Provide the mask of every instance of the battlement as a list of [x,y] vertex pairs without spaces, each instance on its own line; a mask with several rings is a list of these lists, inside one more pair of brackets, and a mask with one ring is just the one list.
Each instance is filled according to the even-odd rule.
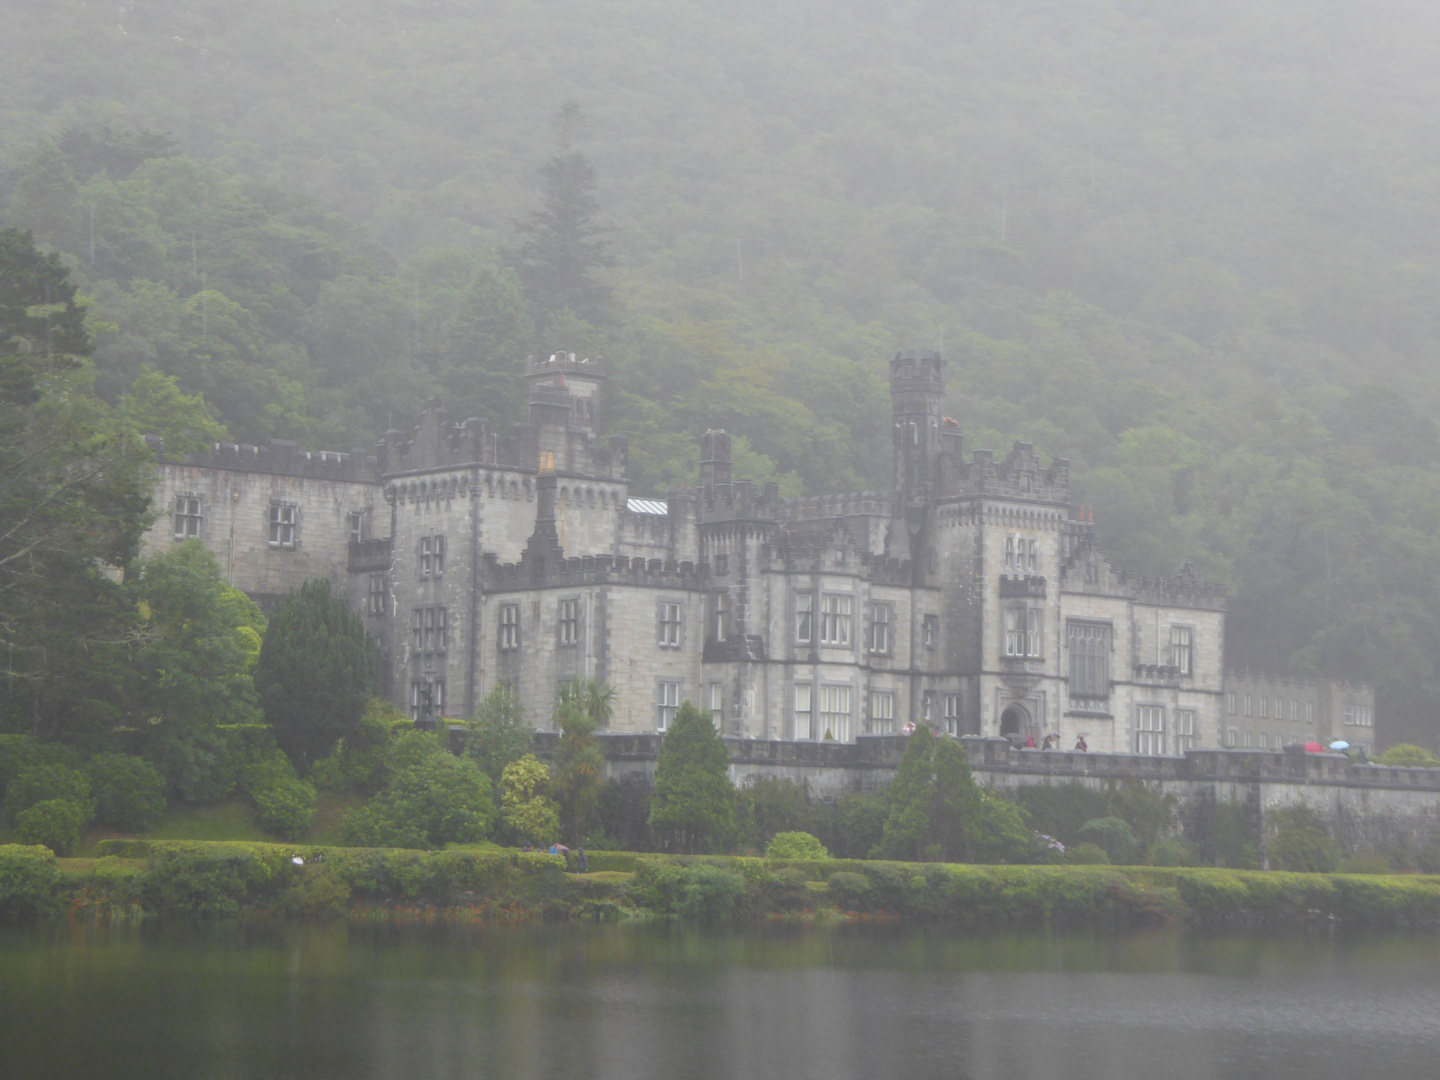
[[863,491],[784,500],[784,520],[789,523],[868,515],[888,517],[891,511],[891,497],[875,491]]
[[1031,443],[1017,440],[1005,460],[996,462],[993,451],[986,449],[976,449],[965,469],[968,485],[974,494],[1000,496],[1056,503],[1069,503],[1069,461],[1058,457],[1047,467],[1042,464]]
[[546,354],[534,355],[526,357],[526,374],[527,378],[565,373],[592,379],[607,379],[607,363],[602,356],[582,357],[572,352],[554,352]]
[[157,463],[349,482],[380,483],[380,473],[377,458],[360,449],[345,452],[300,450],[293,441],[273,439],[264,446],[223,442],[214,443],[208,451],[173,457],[166,456],[163,440],[153,436],[146,436],[146,443],[155,454]]
[[[943,395],[946,363],[937,352],[897,352],[890,364],[890,384],[892,396],[917,393]],[[901,408],[897,401],[896,408]]]
[[711,576],[709,563],[600,555],[568,558],[559,553],[538,569],[524,558],[519,563],[501,563],[494,553],[483,556],[482,579],[486,591],[501,592],[553,587],[573,587],[595,585],[633,585],[687,591],[701,591],[707,587]]
[[1226,607],[1228,590],[1224,585],[1205,582],[1196,575],[1190,564],[1186,562],[1173,578],[1153,578],[1137,576],[1124,571],[1112,574],[1112,581],[1122,593],[1139,602],[1155,606],[1222,610]]
[[701,524],[707,524],[731,521],[758,521],[775,522],[779,520],[784,510],[777,483],[768,483],[762,488],[753,481],[740,480],[729,483],[715,483],[698,491]]

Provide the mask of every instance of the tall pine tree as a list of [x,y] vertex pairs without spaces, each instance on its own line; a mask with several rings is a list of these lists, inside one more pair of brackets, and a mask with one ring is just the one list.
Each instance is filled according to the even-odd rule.
[[573,144],[587,124],[577,102],[569,101],[560,108],[554,120],[558,152],[539,170],[544,184],[544,204],[516,227],[525,238],[518,253],[520,273],[541,335],[553,329],[560,314],[567,311],[595,325],[608,321],[611,290],[594,279],[596,271],[613,264],[601,228],[594,219],[599,210],[595,172],[588,159]]
[[729,753],[710,717],[688,700],[681,705],[662,742],[657,762],[649,823],[664,851],[691,853],[725,849],[733,835],[736,792],[728,776]]

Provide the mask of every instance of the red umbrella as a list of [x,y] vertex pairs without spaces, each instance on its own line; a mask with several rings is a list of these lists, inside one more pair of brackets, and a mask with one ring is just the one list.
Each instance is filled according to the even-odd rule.
[[1313,741],[1305,742],[1304,748],[1306,753],[1322,753],[1326,751],[1323,746],[1317,742]]

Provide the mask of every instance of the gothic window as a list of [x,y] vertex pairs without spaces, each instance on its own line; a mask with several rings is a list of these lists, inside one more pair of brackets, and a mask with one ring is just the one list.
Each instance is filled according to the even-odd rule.
[[937,615],[924,615],[922,622],[922,644],[927,649],[936,649],[938,638],[939,621]]
[[889,655],[892,650],[892,635],[893,605],[886,603],[871,603],[869,607],[868,652],[877,655]]
[[810,643],[813,638],[813,620],[814,594],[806,592],[797,594],[796,601],[796,642],[801,643]]
[[1237,712],[1237,694],[1233,691],[1227,693],[1227,713],[1234,716]]
[[352,510],[347,513],[347,534],[349,543],[360,543],[364,538],[364,526],[365,516],[364,511]]
[[822,598],[820,636],[821,643],[827,645],[848,645],[851,641],[853,597],[836,594],[823,594]]
[[799,740],[808,740],[814,738],[813,725],[813,687],[808,683],[796,684],[794,691],[794,739]]
[[657,682],[657,726],[660,731],[666,731],[674,721],[680,701],[680,682],[662,680]]
[[558,602],[558,643],[563,646],[575,645],[579,642],[580,632],[579,599],[563,599]]
[[1110,692],[1110,649],[1111,627],[1105,624],[1072,621],[1067,624],[1067,636],[1069,656],[1069,692],[1072,697],[1108,697]]
[[1181,709],[1175,713],[1175,750],[1178,755],[1196,747],[1198,734],[1197,729],[1196,714],[1195,710]]
[[851,705],[851,688],[847,686],[822,685],[820,689],[820,726],[823,738],[827,735],[837,741],[850,742]]
[[269,506],[268,525],[268,545],[272,548],[292,549],[298,544],[298,508],[296,504],[278,501],[272,501]]
[[415,651],[422,653],[444,652],[448,647],[447,610],[442,606],[427,606],[414,609],[412,617],[412,638]]
[[722,684],[717,681],[709,682],[707,689],[708,707],[713,724],[717,730],[721,730],[723,717],[723,697]]
[[419,568],[421,577],[437,577],[443,575],[446,549],[446,541],[443,535],[420,537],[419,548]]
[[1007,535],[1005,538],[1005,544],[1004,567],[1006,571],[1012,571],[1016,569],[1016,563],[1018,554],[1017,549],[1017,537],[1013,535]]
[[1135,753],[1141,755],[1160,756],[1165,754],[1165,720],[1163,707],[1151,705],[1137,705],[1136,710]]
[[201,537],[203,519],[201,498],[197,496],[182,495],[176,497],[174,520],[174,535],[177,540]]
[[944,719],[944,728],[947,733],[953,735],[959,735],[960,717],[960,694],[945,694],[943,699]]
[[894,734],[895,693],[888,691],[872,691],[870,695],[870,730],[872,734],[885,735]]
[[1041,658],[1043,615],[1042,609],[1018,606],[1007,607],[1004,611],[1005,627],[1004,655],[1008,657],[1034,659]]
[[1193,655],[1192,628],[1180,626],[1170,628],[1170,665],[1178,670],[1181,675],[1193,675]]
[[387,604],[387,594],[385,578],[383,574],[373,574],[369,576],[367,598],[367,614],[374,616],[382,616],[386,614]]
[[499,613],[499,648],[504,651],[509,651],[519,649],[521,642],[521,626],[520,605],[516,603],[500,604]]
[[681,606],[678,602],[660,601],[657,610],[657,644],[663,648],[679,648],[681,643],[680,637],[681,621]]
[[710,599],[710,630],[712,639],[722,641],[728,639],[730,626],[730,614],[728,593],[714,593]]

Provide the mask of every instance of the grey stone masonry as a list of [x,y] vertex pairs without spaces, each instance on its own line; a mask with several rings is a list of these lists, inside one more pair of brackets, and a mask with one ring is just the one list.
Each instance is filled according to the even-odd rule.
[[[850,746],[925,722],[951,735],[1045,741],[1166,762],[1251,740],[1275,748],[1305,736],[1373,744],[1374,690],[1326,680],[1303,684],[1224,670],[1226,594],[1184,564],[1168,578],[1141,577],[1109,565],[1088,511],[1072,504],[1068,462],[1042,459],[1031,443],[1017,441],[1006,455],[967,449],[958,422],[943,415],[947,366],[937,353],[898,353],[891,361],[893,490],[793,498],[734,474],[732,437],[713,428],[699,436],[699,483],[656,500],[631,498],[626,437],[603,437],[607,365],[603,358],[556,352],[526,359],[527,414],[503,429],[476,418],[452,421],[439,398],[429,401],[413,431],[387,430],[372,454],[307,452],[279,440],[262,447],[221,444],[196,457],[172,461],[156,443],[158,520],[144,540],[147,554],[194,537],[214,551],[228,580],[269,606],[307,578],[328,577],[361,615],[383,651],[388,693],[413,711],[422,686],[448,717],[468,717],[496,685],[515,686],[533,726],[550,727],[560,683],[573,678],[601,678],[615,690],[615,728],[640,734],[664,729],[684,699],[700,705],[727,738]],[[1228,696],[1280,704],[1285,716],[1236,719]]]

